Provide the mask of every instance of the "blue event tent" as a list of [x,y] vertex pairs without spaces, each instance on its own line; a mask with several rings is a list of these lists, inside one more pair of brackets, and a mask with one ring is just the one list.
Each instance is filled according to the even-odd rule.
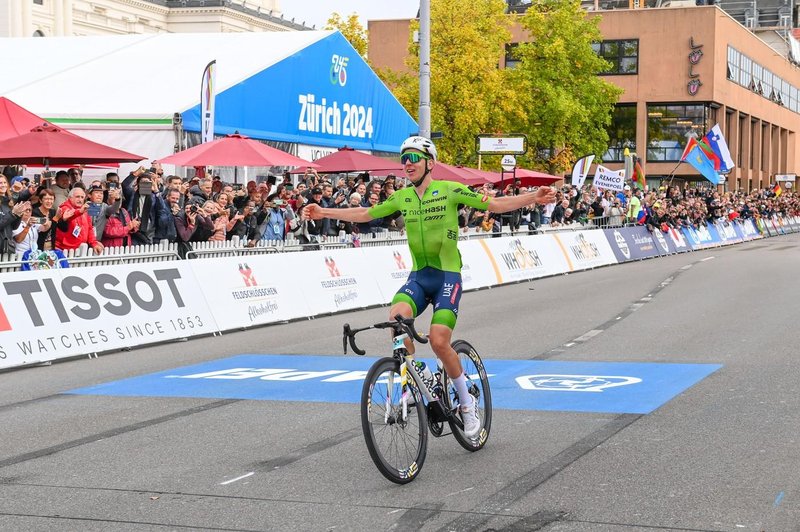
[[290,32],[138,35],[31,39],[0,39],[0,64],[15,74],[0,78],[0,96],[6,96],[32,112],[95,141],[155,158],[171,154],[183,131],[195,142],[200,128],[200,92],[202,73],[209,61],[216,61],[216,102],[215,135],[237,132],[254,138],[280,142],[301,157],[310,158],[313,150],[332,150],[344,145],[366,151],[397,152],[402,140],[419,128],[414,120],[338,30]]

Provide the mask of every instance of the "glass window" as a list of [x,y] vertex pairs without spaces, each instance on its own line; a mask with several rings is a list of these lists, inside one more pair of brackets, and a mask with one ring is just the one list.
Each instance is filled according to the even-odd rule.
[[617,105],[613,112],[611,122],[607,129],[609,140],[609,148],[602,158],[604,162],[623,162],[624,158],[624,149],[628,148],[632,151],[636,151],[636,105]]
[[662,161],[679,161],[689,137],[693,134],[699,138],[706,133],[706,124],[710,111],[705,105],[690,105],[676,104],[674,105],[648,105],[647,156],[647,161],[657,162]]
[[519,65],[521,61],[517,53],[519,43],[509,43],[505,45],[505,68],[515,68]]
[[593,43],[592,48],[598,55],[610,63],[608,69],[600,74],[612,75],[627,74],[638,74],[638,40],[615,40],[613,41],[604,41],[600,43]]
[[741,69],[740,73],[739,84],[745,87],[748,87],[753,79],[752,73],[751,72],[752,62],[747,56],[741,56]]

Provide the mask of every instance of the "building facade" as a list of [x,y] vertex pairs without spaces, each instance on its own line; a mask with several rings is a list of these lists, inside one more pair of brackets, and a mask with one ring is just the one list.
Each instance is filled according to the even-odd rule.
[[302,21],[286,20],[281,12],[279,0],[0,0],[0,37],[96,36],[121,34],[182,33],[285,31],[308,30]]
[[[690,136],[702,137],[716,122],[720,124],[737,167],[726,178],[727,188],[748,190],[764,187],[774,181],[776,175],[798,174],[800,167],[800,69],[718,6],[681,7],[589,11],[588,16],[602,16],[600,26],[603,41],[595,44],[595,50],[612,64],[603,77],[624,90],[615,109],[609,133],[609,149],[601,158],[611,166],[621,166],[624,148],[637,152],[651,186],[671,179],[680,182],[703,182],[701,177],[689,164],[679,162],[684,147]],[[370,21],[370,59],[374,66],[404,70],[409,21]],[[514,26],[508,55],[499,61],[500,67],[514,67],[513,45],[526,39],[525,31]]]

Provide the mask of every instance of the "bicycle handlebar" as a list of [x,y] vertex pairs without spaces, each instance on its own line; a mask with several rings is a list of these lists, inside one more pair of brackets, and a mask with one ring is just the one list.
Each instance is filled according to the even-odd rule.
[[403,333],[407,333],[415,340],[421,343],[428,343],[428,339],[417,332],[414,326],[414,318],[405,318],[399,314],[395,316],[394,321],[383,322],[375,324],[371,326],[358,329],[351,328],[349,324],[345,324],[343,328],[343,348],[344,354],[347,354],[347,349],[348,343],[355,353],[362,356],[367,353],[358,347],[355,342],[355,337],[357,333],[371,329],[379,329],[392,328],[396,335]]

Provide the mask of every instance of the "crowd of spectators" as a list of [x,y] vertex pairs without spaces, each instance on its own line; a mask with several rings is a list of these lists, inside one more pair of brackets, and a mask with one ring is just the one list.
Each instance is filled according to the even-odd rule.
[[[392,175],[382,179],[363,174],[355,176],[321,176],[311,169],[293,181],[288,173],[281,178],[269,176],[262,182],[250,181],[244,186],[224,182],[217,176],[187,179],[172,175],[165,176],[160,166],[155,162],[149,170],[141,167],[122,179],[114,172],[85,184],[80,168],[57,172],[53,177],[30,180],[14,174],[17,170],[7,166],[0,178],[0,253],[76,249],[84,243],[99,254],[104,248],[157,243],[164,241],[183,243],[230,240],[235,237],[253,247],[259,240],[280,241],[292,236],[304,244],[347,235],[355,241],[362,235],[405,229],[401,214],[357,224],[328,218],[316,221],[302,217],[303,207],[312,203],[331,208],[369,207],[378,203],[406,184]],[[771,188],[747,192],[719,192],[716,187],[701,188],[664,186],[648,192],[627,186],[619,193],[586,185],[581,188],[566,186],[557,191],[555,203],[541,206],[532,205],[514,212],[499,215],[462,206],[458,213],[461,230],[500,233],[505,225],[516,231],[523,225],[534,231],[542,225],[556,227],[575,224],[606,227],[640,223],[652,230],[696,226],[707,221],[768,217],[800,214],[800,200],[796,194]],[[501,188],[485,185],[475,188],[488,197],[526,193],[517,181]]]

